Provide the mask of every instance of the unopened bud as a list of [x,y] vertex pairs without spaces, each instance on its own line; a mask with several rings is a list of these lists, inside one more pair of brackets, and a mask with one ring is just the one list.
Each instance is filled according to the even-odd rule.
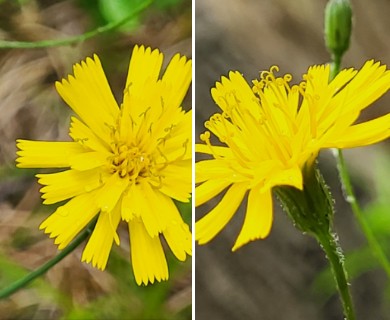
[[327,5],[325,11],[325,39],[328,50],[336,57],[340,58],[349,47],[352,25],[352,9],[349,0],[330,0]]

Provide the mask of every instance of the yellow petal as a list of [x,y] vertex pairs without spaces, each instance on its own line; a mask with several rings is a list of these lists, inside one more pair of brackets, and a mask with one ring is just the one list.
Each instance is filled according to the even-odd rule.
[[192,236],[188,226],[182,219],[178,210],[171,199],[167,199],[172,202],[173,206],[172,205],[171,219],[166,228],[163,232],[165,238],[169,246],[176,257],[181,261],[185,261],[186,257],[186,254],[191,255],[192,253]]
[[[162,222],[163,217],[161,217],[162,213],[161,210],[155,210],[155,206],[159,206],[159,203],[152,204],[151,202],[156,200],[153,188],[146,182],[139,182],[141,183],[131,187],[133,188],[127,192],[134,192],[130,199],[132,199],[133,203],[130,217],[128,212],[124,212],[122,215],[123,219],[127,221],[129,218],[130,222],[135,216],[139,216],[142,220],[143,224],[150,236],[154,237],[159,235],[159,233],[163,231]],[[129,199],[125,200],[128,201]]]
[[164,252],[160,240],[159,236],[151,237],[146,230],[141,220],[137,218],[135,218],[129,221],[129,232],[130,236],[131,258],[135,279],[138,285],[152,283],[156,280],[159,281],[168,279],[168,268]]
[[120,141],[131,141],[135,139],[136,135],[136,124],[132,118],[131,117],[131,113],[130,111],[132,106],[127,103],[121,105],[121,110],[120,108],[121,115],[119,119],[119,137]]
[[116,230],[118,226],[120,219],[120,211],[118,206],[113,211],[109,212],[101,212],[97,222],[90,238],[83,252],[81,260],[85,262],[90,263],[95,267],[99,269],[104,270],[106,266],[108,259],[114,240],[119,246],[119,239]]
[[231,166],[228,161],[224,161],[223,159],[214,159],[212,160],[206,160],[200,161],[195,164],[195,172],[196,176],[195,179],[195,183],[199,183],[203,182],[207,180],[216,179],[231,179],[240,175],[238,173],[234,168],[240,169],[239,164],[235,167]]
[[71,117],[70,135],[74,141],[94,151],[98,151],[106,153],[110,151],[109,146],[107,141],[104,141],[97,137],[92,130],[79,120],[75,117]]
[[[163,58],[163,54],[156,49],[152,51],[150,47],[146,48],[143,46],[135,46],[133,50],[129,66],[126,84],[124,91],[124,97],[123,104],[125,108],[130,114],[135,123],[136,124],[149,113],[148,109],[151,109],[151,103],[156,97],[161,95],[157,93],[158,87],[157,82],[161,69]],[[145,90],[149,91],[149,95],[145,95]]]
[[20,151],[17,151],[18,158],[16,159],[18,168],[57,168],[70,167],[70,159],[75,156],[85,152],[85,148],[75,142],[58,142],[38,141],[22,140],[20,138],[17,142],[17,146]]
[[220,193],[232,183],[226,180],[214,179],[216,180],[209,180],[196,187],[195,194],[195,206],[199,206],[208,201]]
[[155,189],[147,183],[143,183],[143,188],[146,204],[147,210],[141,213],[141,217],[146,229],[151,237],[157,236],[157,235],[165,230],[168,224],[178,222],[177,209],[172,199],[162,193],[159,189]]
[[[183,119],[181,122],[174,126],[174,128],[170,130],[165,130],[166,128],[162,128],[163,134],[162,132],[159,136],[156,132],[155,136],[156,142],[154,148],[158,147],[164,155],[164,158],[160,159],[163,161],[173,161],[180,160],[191,159],[192,152],[191,135],[192,131],[191,120],[192,122],[191,116],[192,112],[190,111],[183,115]],[[152,150],[153,145],[147,146],[148,150]]]
[[[144,147],[147,152],[153,152],[158,148],[164,155],[164,159],[167,161],[174,161],[177,159],[189,159],[191,156],[191,151],[192,147],[191,143],[192,137],[192,111],[185,112],[180,109],[182,108],[172,108],[172,106],[167,107],[163,101],[164,100],[156,100],[154,104],[155,109],[153,113],[149,113],[150,117],[149,118],[152,124],[151,129],[148,133],[150,133],[150,139],[145,143]],[[176,92],[173,88],[166,88],[165,91]],[[159,97],[162,99],[163,91],[158,95],[156,93],[156,99]]]
[[196,222],[195,231],[196,236],[195,237],[199,244],[204,244],[208,242],[214,238],[225,226],[230,220],[238,208],[243,199],[246,192],[246,185],[242,183],[243,184],[234,184],[230,187],[221,201],[217,206],[202,218]]
[[139,92],[135,90],[142,89],[146,81],[157,82],[160,72],[163,60],[163,54],[157,49],[152,51],[150,47],[145,48],[144,46],[140,46],[136,45],[133,50],[132,55],[130,61],[126,83],[125,92],[125,97],[127,93],[126,91],[131,91],[132,94],[137,95],[142,95],[145,93],[142,91]]
[[271,229],[273,218],[272,198],[271,191],[269,190],[262,192],[260,187],[258,187],[253,189],[249,192],[247,209],[243,226],[234,246],[231,251],[235,251],[247,243],[254,240],[259,239],[263,239],[268,236]]
[[189,86],[191,82],[192,74],[192,61],[183,56],[176,54],[169,63],[166,69],[162,78],[162,82],[165,88],[163,92],[163,97],[164,105],[171,109],[175,109],[179,107],[184,97],[188,90]]
[[191,188],[192,166],[192,161],[193,160],[189,159],[187,160],[177,161],[171,164],[168,164],[163,170],[164,174],[164,178],[171,178],[184,181],[182,182],[184,183],[186,182],[190,184],[187,188],[187,192],[191,192]]
[[324,148],[350,148],[364,146],[373,144],[386,139],[390,137],[390,114],[385,115],[370,121],[364,122],[360,124],[354,125],[350,127],[341,135],[340,135],[333,140],[331,140],[325,143]]
[[62,82],[56,82],[57,91],[64,100],[75,112],[88,127],[97,135],[105,141],[109,140],[111,131],[110,127],[114,126],[117,117],[119,113],[119,108],[114,98],[106,78],[99,59],[95,54],[94,59],[88,58],[80,64],[74,65],[74,76],[69,75],[68,79],[63,79]]
[[145,206],[146,201],[143,201],[144,195],[142,189],[140,185],[135,183],[131,183],[129,187],[124,194],[122,199],[121,210],[121,215],[123,220],[128,221],[134,217],[140,217],[142,212],[148,210],[146,204]]
[[254,115],[259,112],[259,107],[251,88],[240,72],[236,71],[229,72],[229,78],[222,77],[220,83],[216,82],[216,87],[211,90],[211,94],[214,100],[222,110],[226,112],[230,112],[229,108],[230,102],[235,104],[239,104],[239,107],[242,112],[250,111],[249,112]]
[[73,198],[64,205],[60,207],[41,224],[39,228],[44,229],[45,233],[50,234],[50,238],[56,238],[55,242],[61,250],[68,245],[74,238],[93,218],[97,213],[99,209],[97,207],[95,201],[96,192],[91,192],[82,194]]
[[178,184],[176,180],[170,179],[166,179],[160,189],[161,192],[163,193],[167,196],[178,201],[183,202],[189,202],[191,197],[191,195],[188,191],[188,182],[178,181],[179,182]]
[[100,209],[104,212],[111,212],[114,208],[121,197],[123,193],[129,184],[128,179],[119,177],[118,172],[110,176],[106,181],[103,187],[98,190],[97,197],[97,204]]
[[166,167],[163,172],[164,177],[162,181],[162,184],[157,186],[161,192],[174,199],[183,202],[188,202],[191,196],[192,186],[192,160],[184,160],[173,164]]
[[348,94],[348,96],[341,110],[346,113],[350,112],[363,110],[365,108],[370,105],[390,89],[390,71],[386,70],[386,66],[372,60],[366,62],[359,72],[357,74],[346,86],[340,93]]
[[211,147],[205,144],[195,144],[195,150],[197,153],[201,153],[208,154],[220,157],[232,157],[232,155],[233,155],[231,151],[228,147],[218,146],[213,146]]
[[70,165],[72,169],[83,171],[84,170],[88,170],[104,166],[107,164],[108,159],[111,155],[107,152],[105,153],[92,151],[94,152],[86,152],[82,153],[72,156],[69,160]]
[[264,185],[263,189],[265,190],[270,189],[275,186],[292,186],[298,189],[302,190],[303,188],[303,180],[302,173],[300,168],[298,166],[288,169],[279,170],[274,173],[266,182]]
[[36,175],[40,184],[45,185],[40,191],[43,193],[42,198],[45,199],[44,204],[51,204],[68,199],[86,192],[89,192],[101,186],[101,172],[97,170],[79,171],[73,170],[68,170],[50,174],[40,174]]

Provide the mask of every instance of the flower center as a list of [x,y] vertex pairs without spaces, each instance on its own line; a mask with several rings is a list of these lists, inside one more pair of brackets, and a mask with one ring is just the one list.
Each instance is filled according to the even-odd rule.
[[152,165],[151,161],[150,156],[135,146],[129,146],[126,144],[121,144],[116,147],[114,151],[115,153],[111,161],[111,167],[112,173],[118,172],[121,178],[128,178],[133,181],[140,177],[144,177],[149,176]]

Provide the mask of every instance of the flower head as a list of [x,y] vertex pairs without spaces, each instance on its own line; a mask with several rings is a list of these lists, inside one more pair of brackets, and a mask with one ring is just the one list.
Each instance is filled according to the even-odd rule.
[[83,252],[82,259],[100,269],[105,269],[113,242],[119,245],[119,238],[116,230],[121,219],[128,224],[133,271],[138,284],[164,280],[168,279],[168,268],[160,238],[162,235],[176,257],[183,262],[191,251],[191,234],[188,226],[183,220],[173,200],[189,202],[191,188],[191,111],[186,112],[180,107],[191,81],[191,61],[177,54],[172,58],[161,79],[159,78],[164,56],[157,50],[136,46],[133,51],[124,92],[123,103],[118,107],[105,76],[99,59],[96,55],[74,66],[74,74],[56,84],[57,91],[77,115],[71,118],[70,135],[72,142],[57,142],[18,140],[17,166],[23,168],[65,168],[61,172],[37,175],[39,183],[45,186],[41,190],[45,205],[69,199],[41,224],[40,228],[45,230],[61,249],[67,246],[73,239],[94,217],[98,216],[97,223]]
[[[349,148],[369,145],[390,137],[390,114],[366,122],[356,123],[361,111],[385,93],[390,87],[390,74],[385,65],[368,61],[360,70],[348,69],[342,71],[329,83],[329,66],[322,65],[310,67],[299,85],[290,85],[292,77],[288,74],[278,78],[274,73],[279,70],[275,66],[268,72],[261,73],[261,79],[253,81],[252,89],[239,72],[230,72],[229,78],[223,77],[211,91],[213,98],[223,112],[214,114],[204,125],[208,130],[200,136],[205,143],[196,145],[196,152],[210,155],[212,159],[196,162],[196,206],[203,204],[226,189],[226,193],[218,205],[196,223],[196,238],[199,244],[206,243],[215,237],[230,220],[249,190],[244,224],[234,246],[233,251],[252,240],[264,238],[269,234],[273,220],[271,191],[274,186],[291,186],[303,190],[302,169],[313,162],[322,148]],[[217,136],[223,146],[213,146],[210,141],[210,132]]]

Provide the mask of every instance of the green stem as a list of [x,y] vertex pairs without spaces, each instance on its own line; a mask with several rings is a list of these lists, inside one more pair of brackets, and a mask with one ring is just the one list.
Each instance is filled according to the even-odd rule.
[[347,320],[355,320],[356,318],[354,312],[347,276],[343,261],[344,259],[341,249],[337,241],[337,236],[335,235],[332,236],[329,231],[325,232],[319,232],[316,234],[317,240],[320,244],[324,251],[330,263],[333,274],[335,279],[342,303],[344,310],[344,314]]
[[332,60],[330,76],[330,80],[333,80],[340,71],[341,67],[341,56],[333,55],[332,56]]
[[360,225],[361,228],[364,234],[373,253],[376,257],[380,263],[387,274],[388,278],[390,278],[390,263],[381,247],[376,238],[371,228],[367,222],[354,194],[350,178],[344,159],[342,151],[339,149],[337,149],[337,154],[338,168],[344,191],[346,199],[350,204],[355,217]]
[[7,49],[14,48],[21,49],[42,48],[60,46],[64,46],[85,41],[93,37],[103,33],[111,31],[119,27],[124,24],[136,15],[138,14],[146,8],[152,3],[152,0],[145,0],[142,4],[137,7],[134,11],[123,19],[115,22],[110,23],[106,25],[80,35],[71,37],[65,39],[53,40],[46,40],[34,42],[16,41],[12,41],[0,40],[0,49]]
[[0,299],[6,298],[15,292],[24,287],[35,279],[43,274],[59,262],[78,247],[91,233],[96,221],[95,222],[95,218],[87,227],[84,231],[77,236],[73,242],[72,242],[65,248],[56,256],[51,260],[46,263],[34,271],[30,273],[23,278],[16,281],[9,286],[1,290],[0,291]]

